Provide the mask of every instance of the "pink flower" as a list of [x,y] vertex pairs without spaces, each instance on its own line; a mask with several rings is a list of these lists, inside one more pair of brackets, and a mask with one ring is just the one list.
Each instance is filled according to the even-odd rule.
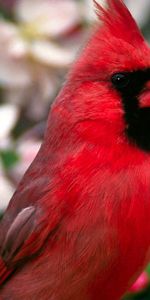
[[149,282],[149,278],[147,273],[145,272],[143,272],[138,278],[135,282],[131,287],[129,291],[129,292],[134,293],[136,293],[146,288]]

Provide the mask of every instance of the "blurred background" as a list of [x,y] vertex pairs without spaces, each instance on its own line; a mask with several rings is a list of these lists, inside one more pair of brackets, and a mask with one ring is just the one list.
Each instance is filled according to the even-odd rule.
[[[90,33],[92,26],[96,21],[96,17],[94,13],[92,0],[0,0],[0,219],[19,181],[35,156],[42,142],[44,130],[49,109],[64,81],[68,70],[82,48]],[[125,0],[127,5],[135,18],[147,40],[150,41],[150,0]],[[149,266],[133,287],[126,299],[150,299],[149,276]]]

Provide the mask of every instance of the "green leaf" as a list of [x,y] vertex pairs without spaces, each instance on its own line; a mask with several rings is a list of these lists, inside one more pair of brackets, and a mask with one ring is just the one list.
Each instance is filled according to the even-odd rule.
[[0,150],[0,157],[2,161],[3,165],[5,169],[9,169],[15,165],[20,159],[19,155],[12,149],[8,149],[6,150]]
[[146,269],[146,271],[150,276],[150,264],[149,264]]

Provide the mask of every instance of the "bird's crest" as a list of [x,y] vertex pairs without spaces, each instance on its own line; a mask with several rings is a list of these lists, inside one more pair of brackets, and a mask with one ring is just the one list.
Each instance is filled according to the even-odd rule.
[[96,12],[99,18],[103,23],[104,29],[112,35],[129,43],[136,47],[138,43],[144,42],[144,39],[136,23],[131,14],[125,5],[122,0],[106,0],[107,8],[102,7],[96,0],[93,0],[96,8]]

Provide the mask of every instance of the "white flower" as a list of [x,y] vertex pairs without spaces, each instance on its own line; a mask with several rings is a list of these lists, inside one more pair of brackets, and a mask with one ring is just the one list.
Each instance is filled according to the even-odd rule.
[[0,174],[0,183],[1,181],[0,188],[0,193],[1,197],[0,202],[0,212],[4,210],[7,206],[9,202],[9,201],[12,196],[14,192],[14,188],[12,184],[10,182],[4,175]]
[[14,192],[14,188],[15,189],[11,182],[7,179],[4,173],[4,171],[2,167],[1,160],[0,163],[0,196],[1,194],[0,201],[0,214],[3,210],[4,211],[8,204],[10,199],[12,196]]
[[7,139],[11,131],[15,125],[16,122],[18,118],[18,114],[19,112],[17,106],[13,104],[2,104],[4,105],[0,105],[0,145],[1,147],[4,146]]
[[30,74],[30,69],[25,56],[26,54],[26,49],[25,42],[20,38],[18,28],[14,25],[5,21],[0,21],[0,86],[5,87],[3,88],[12,87],[24,87],[28,85],[31,79]]
[[15,10],[16,16],[20,25],[20,31],[22,35],[28,42],[28,54],[34,59],[49,66],[56,67],[68,67],[75,57],[75,53],[74,48],[67,48],[57,41],[57,43],[53,40],[58,38],[69,31],[81,22],[80,10],[75,0],[56,0],[58,1],[52,0],[18,0]]
[[36,33],[36,35],[47,37],[54,37],[62,35],[81,22],[81,17],[79,7],[76,0],[71,0],[31,0],[19,0],[16,7],[15,12],[19,21],[23,24],[25,28],[31,32]]
[[74,60],[77,48],[79,48],[72,43],[69,45],[61,40],[61,36],[66,34],[71,30],[80,24],[81,20],[79,5],[75,0],[46,0],[18,0],[14,8],[14,16],[17,21],[12,23],[4,20],[0,20],[0,86],[3,90],[3,96],[7,102],[15,103],[26,108],[29,116],[33,113],[33,119],[38,120],[45,116],[48,105],[56,93],[59,85],[61,77],[64,72]]
[[57,44],[51,43],[50,43],[47,41],[42,41],[38,40],[34,42],[33,43],[30,49],[30,53],[31,55],[42,63],[46,65],[50,65],[51,67],[60,68],[66,67],[67,65],[71,64],[73,60],[75,55],[74,56],[75,53],[66,48],[67,49],[60,48]]

